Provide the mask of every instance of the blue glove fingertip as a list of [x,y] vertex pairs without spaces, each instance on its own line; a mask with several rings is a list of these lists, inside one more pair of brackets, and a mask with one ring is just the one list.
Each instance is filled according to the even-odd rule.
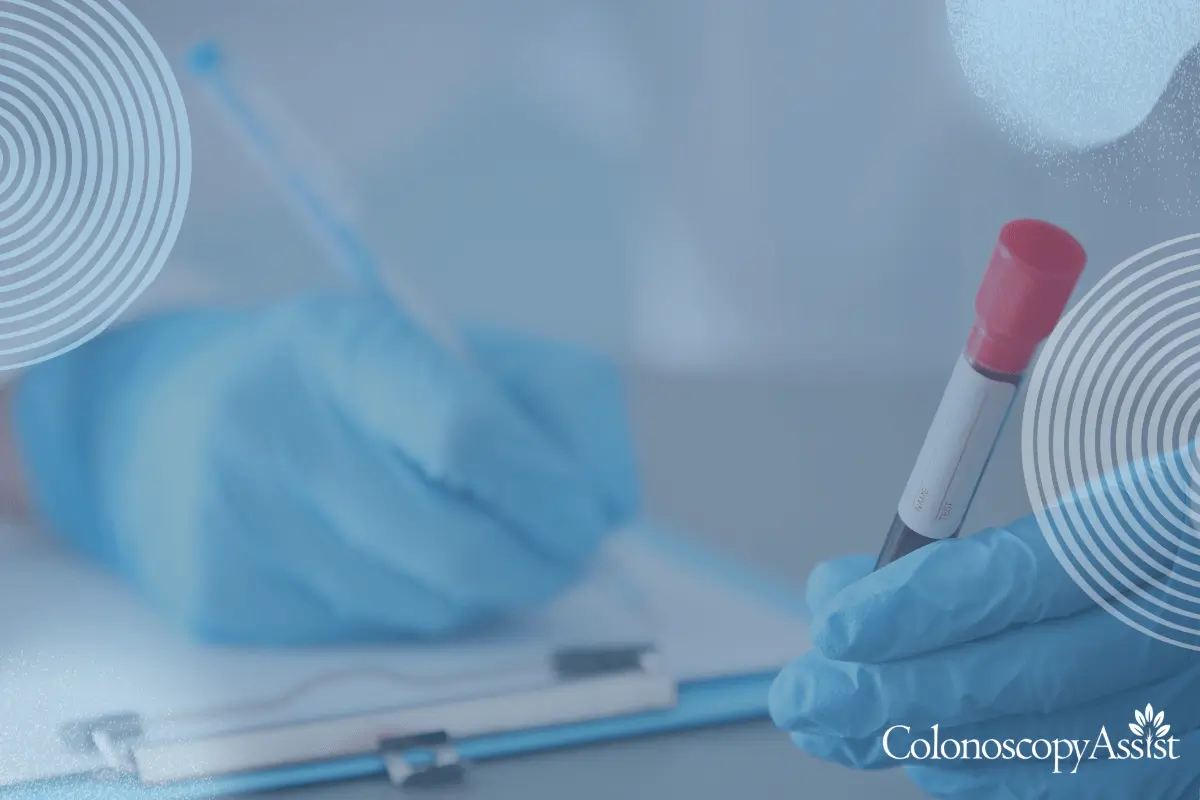
[[811,638],[814,647],[829,659],[842,661],[849,660],[855,648],[855,644],[861,634],[862,626],[858,618],[854,615],[836,609],[825,615],[815,617],[812,624]]
[[813,644],[828,658],[841,661],[875,662],[887,659],[896,644],[896,640],[903,637],[904,620],[896,614],[896,605],[903,602],[903,594],[910,590],[913,574],[935,545],[863,576],[862,579],[849,585],[827,604],[822,613],[814,618],[812,630]]
[[773,723],[782,730],[790,730],[799,715],[798,710],[807,704],[802,700],[797,702],[797,682],[793,680],[790,673],[793,667],[789,665],[776,676],[770,688],[768,695],[768,710]]
[[815,617],[823,615],[827,607],[843,589],[870,574],[873,569],[875,558],[868,555],[850,555],[822,562],[815,566],[808,577],[805,589],[806,601],[811,614]]
[[860,665],[833,661],[823,657],[819,652],[810,652],[790,664],[777,676],[769,694],[769,708],[773,720],[778,727],[794,733],[803,732],[840,737],[862,737],[874,734],[886,720],[886,709],[879,696],[879,688],[871,674]]
[[987,536],[933,543],[890,564],[847,587],[814,623],[813,643],[832,660],[881,663],[936,649],[963,638],[973,638],[979,616],[994,607],[996,598],[1006,594],[987,573],[988,557],[995,552]]
[[841,595],[847,588],[872,573],[875,558],[855,555],[820,563],[813,569],[806,586],[806,597],[812,617],[811,637],[814,648],[830,659],[840,659],[854,637],[852,622],[839,612]]

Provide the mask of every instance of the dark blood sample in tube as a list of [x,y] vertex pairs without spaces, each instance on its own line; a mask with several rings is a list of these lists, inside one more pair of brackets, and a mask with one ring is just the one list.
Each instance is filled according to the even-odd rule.
[[876,565],[876,570],[930,543],[958,535],[1025,372],[1038,346],[1052,333],[1086,264],[1086,255],[1081,245],[1067,232],[1046,222],[1026,219],[1009,222],[1002,229],[975,301],[976,319],[966,347],[951,376],[899,504],[898,509]]

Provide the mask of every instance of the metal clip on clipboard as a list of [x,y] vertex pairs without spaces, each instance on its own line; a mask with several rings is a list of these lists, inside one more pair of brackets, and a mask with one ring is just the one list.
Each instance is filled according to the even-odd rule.
[[155,739],[150,726],[136,714],[112,714],[63,726],[59,739],[70,750],[96,759],[96,777],[117,775],[136,778],[145,786],[208,779],[378,752],[393,784],[409,789],[462,781],[467,767],[456,746],[463,739],[555,726],[673,707],[677,701],[676,681],[664,672],[653,646],[635,646],[562,649],[550,655],[555,681],[549,685],[504,695],[467,698],[428,706],[383,710],[364,714],[224,732],[189,741]]
[[[391,783],[404,788],[419,788],[460,782],[465,778],[467,765],[461,758],[455,745],[444,730],[411,736],[391,738],[380,741],[380,749]],[[626,647],[622,648],[574,648],[560,650],[553,655],[553,666],[560,681],[581,681],[584,689],[587,680],[616,674],[646,672],[646,660],[653,652],[647,647]]]
[[414,736],[386,738],[378,745],[390,781],[395,785],[405,788],[415,788],[444,785],[461,782],[465,777],[466,766],[448,735],[443,730]]

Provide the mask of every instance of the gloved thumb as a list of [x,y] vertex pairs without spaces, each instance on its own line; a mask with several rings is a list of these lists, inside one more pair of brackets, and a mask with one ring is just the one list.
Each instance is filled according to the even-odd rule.
[[824,610],[837,594],[850,585],[873,572],[876,557],[868,555],[850,555],[819,563],[810,573],[806,587],[806,600],[812,617],[821,616]]

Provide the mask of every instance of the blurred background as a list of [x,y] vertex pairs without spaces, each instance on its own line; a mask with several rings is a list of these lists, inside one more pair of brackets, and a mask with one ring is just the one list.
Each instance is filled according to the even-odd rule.
[[[594,345],[627,362],[685,374],[856,375],[947,370],[971,320],[971,299],[999,227],[1009,218],[1038,215],[1070,229],[1091,253],[1090,281],[1129,254],[1195,227],[1189,217],[1160,208],[1191,190],[1186,155],[1174,168],[1145,170],[1145,142],[1048,163],[1013,143],[972,96],[955,56],[942,2],[727,0],[531,0],[432,2],[293,0],[130,0],[129,4],[177,65],[200,38],[217,37],[306,131],[314,153],[338,170],[368,235],[390,263],[407,270],[437,305],[456,317],[501,321]],[[196,183],[172,272],[199,270],[222,291],[251,300],[331,278],[333,272],[183,70],[179,70],[193,124]],[[1195,112],[1162,104],[1182,130],[1195,130]]]
[[[183,67],[190,48],[215,37],[306,133],[309,161],[332,172],[375,248],[451,317],[499,322],[598,347],[627,367],[648,507],[653,513],[799,585],[816,560],[879,547],[941,391],[973,318],[972,299],[1000,227],[1013,217],[1041,217],[1069,229],[1091,254],[1081,293],[1118,262],[1165,239],[1192,232],[1200,103],[1189,102],[1197,54],[1184,63],[1144,133],[1089,152],[1048,159],[1015,143],[971,93],[951,42],[944,1],[646,0],[124,0],[176,65],[190,113],[195,152],[193,192],[181,239],[159,284],[200,285],[226,300],[253,303],[338,279],[336,273]],[[853,774],[799,757],[787,739],[765,723],[753,729],[708,732],[651,747],[615,745],[618,763],[570,754],[496,769],[487,796],[528,797],[531,785],[567,785],[580,797],[728,796],[787,794],[802,785],[815,796],[912,798],[918,795],[898,772]],[[1001,524],[1026,512],[1016,425],[1010,425],[965,527]],[[378,797],[389,789],[373,782],[344,797]],[[604,780],[579,780],[599,763]],[[317,788],[294,797],[327,797]]]
[[[294,144],[351,206],[365,234],[391,267],[406,272],[439,310],[453,318],[494,321],[598,347],[627,367],[649,510],[800,582],[819,558],[877,548],[973,315],[972,300],[999,229],[1009,219],[1032,215],[1064,226],[1083,242],[1091,261],[1076,298],[1113,266],[1148,246],[1195,230],[1192,199],[1200,162],[1200,56],[1186,58],[1154,112],[1134,135],[1089,152],[1044,157],[1012,139],[970,90],[952,40],[943,1],[800,3],[783,0],[524,0],[397,3],[392,0],[127,0],[178,69],[191,118],[195,152],[193,193],[179,244],[157,286],[251,303],[338,280],[337,273],[184,66],[195,43],[216,38],[246,77],[270,93],[281,121],[304,133]],[[1015,425],[1010,425],[966,527],[1004,523],[1027,511]]]

